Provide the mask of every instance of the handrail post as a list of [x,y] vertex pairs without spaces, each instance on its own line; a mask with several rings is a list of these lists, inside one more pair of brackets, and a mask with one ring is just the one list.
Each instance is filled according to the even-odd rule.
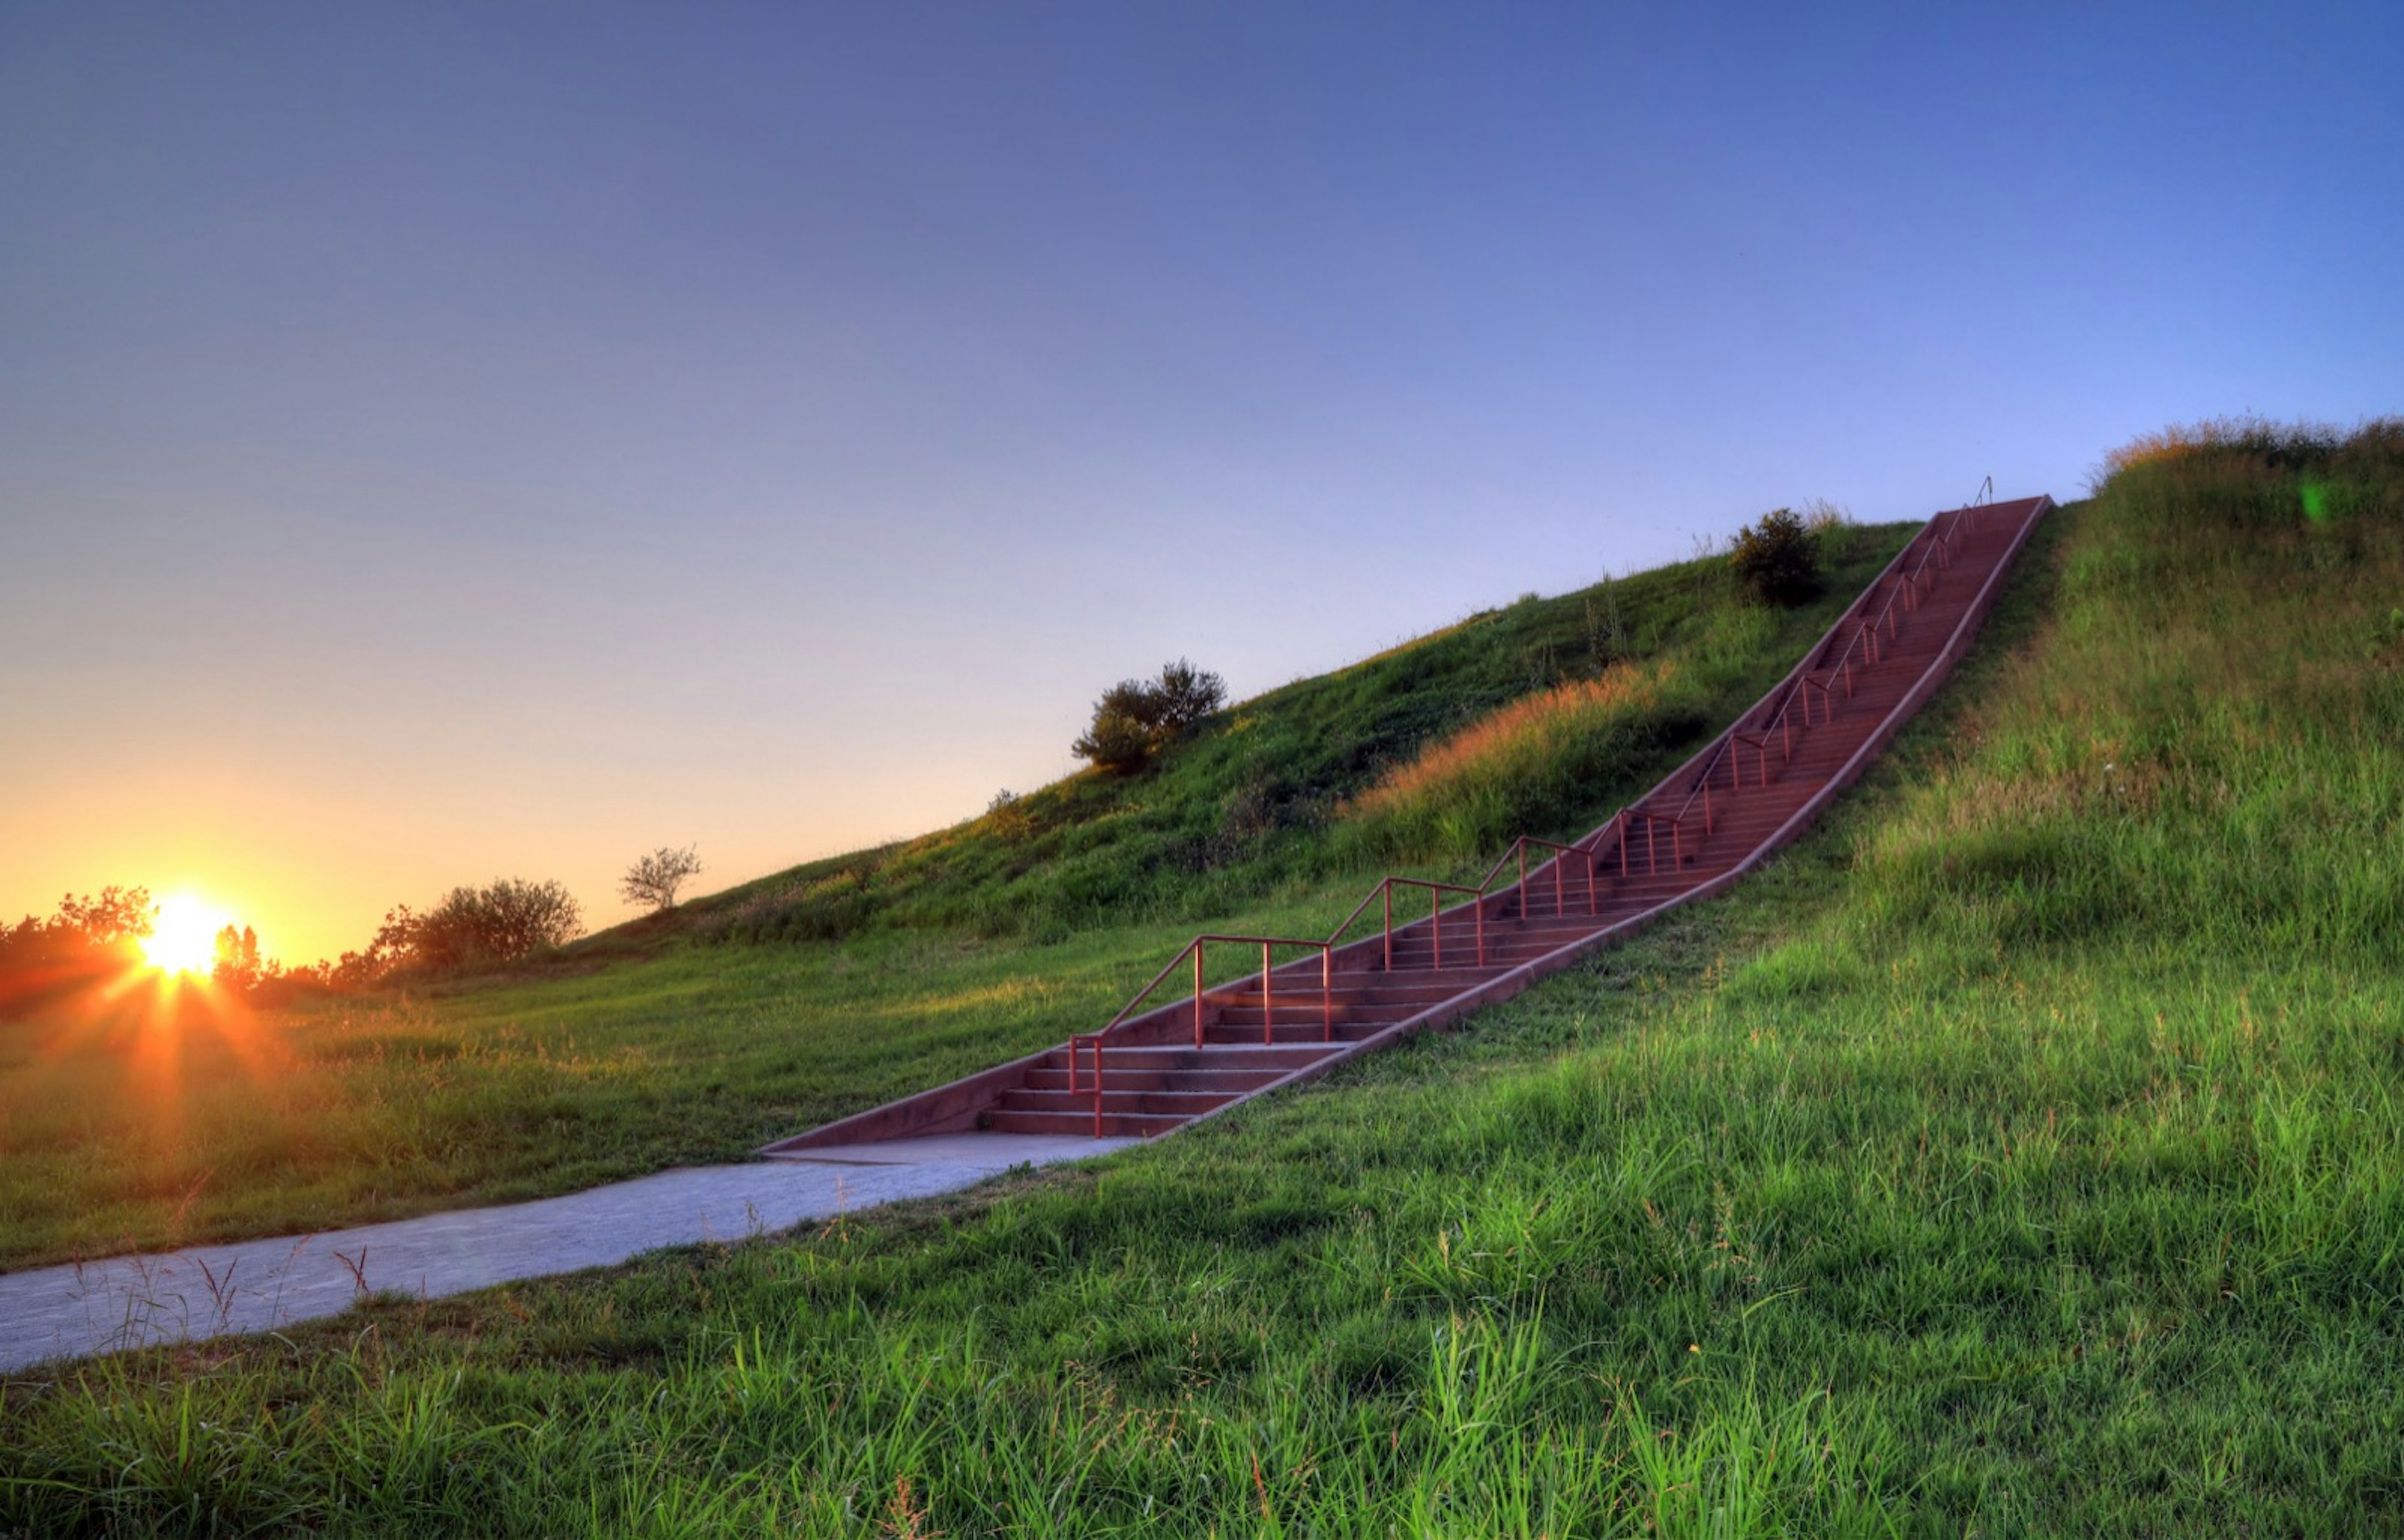
[[1477,967],[1481,969],[1487,966],[1487,954],[1484,923],[1483,898],[1479,896],[1473,898],[1474,918],[1476,940]]
[[1433,945],[1433,967],[1437,970],[1442,968],[1441,938],[1441,890],[1431,886]]
[[1272,944],[1265,939],[1262,944],[1262,971],[1264,1003],[1264,1045],[1271,1045],[1273,1042],[1273,993],[1271,955]]
[[1628,852],[1627,835],[1627,811],[1624,807],[1616,816],[1615,820],[1618,826],[1618,839],[1621,862],[1621,875],[1624,881],[1628,875]]
[[1204,945],[1198,938],[1194,945],[1193,988],[1194,1009],[1194,1035],[1195,1046],[1197,1050],[1205,1047],[1203,1012]]
[[1332,944],[1322,944],[1322,994],[1323,1015],[1323,1042],[1333,1042],[1332,965]]
[[1556,872],[1556,917],[1566,915],[1564,864],[1559,852],[1556,851],[1553,860]]
[[1083,1039],[1083,1034],[1071,1034],[1069,1044],[1069,1093],[1072,1096],[1079,1094],[1079,1046]]
[[1518,865],[1518,897],[1522,919],[1529,917],[1529,897],[1527,886],[1527,837],[1523,835],[1515,841]]
[[1100,1037],[1097,1036],[1092,1039],[1094,1057],[1094,1137],[1098,1140],[1104,1136],[1104,1087]]
[[1599,915],[1598,883],[1593,852],[1588,848],[1583,851],[1588,871],[1589,917]]
[[1392,920],[1391,893],[1392,882],[1391,876],[1381,882],[1384,915],[1384,965],[1387,972],[1392,972]]

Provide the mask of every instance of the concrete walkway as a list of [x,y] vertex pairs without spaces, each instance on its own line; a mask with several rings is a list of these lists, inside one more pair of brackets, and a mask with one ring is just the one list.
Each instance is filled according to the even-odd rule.
[[275,1327],[339,1313],[365,1292],[389,1290],[424,1297],[449,1295],[512,1281],[615,1264],[656,1248],[742,1239],[896,1200],[953,1192],[1014,1169],[1087,1158],[1139,1141],[975,1133],[811,1150],[804,1157],[671,1171],[555,1198],[446,1212],[345,1230],[194,1248],[0,1275],[0,1373],[13,1373],[42,1362]]

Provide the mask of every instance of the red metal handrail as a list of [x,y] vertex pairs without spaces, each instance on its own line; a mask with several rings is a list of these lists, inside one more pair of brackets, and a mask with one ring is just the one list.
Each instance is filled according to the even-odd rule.
[[1556,916],[1566,913],[1565,881],[1563,855],[1580,856],[1586,861],[1589,916],[1599,912],[1594,850],[1582,844],[1555,842],[1533,836],[1518,836],[1487,874],[1477,889],[1482,898],[1491,890],[1495,878],[1509,866],[1516,855],[1518,868],[1517,879],[1510,886],[1517,889],[1522,918],[1530,914],[1528,892],[1529,875],[1527,850],[1530,846],[1543,847],[1558,853],[1553,860]]
[[1683,849],[1684,823],[1679,818],[1637,808],[1623,808],[1614,820],[1621,825],[1620,846],[1621,874],[1623,879],[1629,875],[1629,849],[1625,826],[1628,820],[1637,818],[1645,820],[1646,832],[1648,875],[1657,875],[1657,834],[1659,827],[1666,825],[1671,830],[1673,846],[1673,870],[1685,860]]
[[1079,1095],[1078,1075],[1079,1055],[1082,1044],[1091,1043],[1094,1061],[1092,1096],[1094,1099],[1094,1138],[1100,1139],[1104,1133],[1102,1033],[1072,1034],[1069,1041],[1069,1095]]
[[[1378,885],[1331,935],[1329,945],[1337,942],[1373,901],[1383,897],[1383,966],[1390,972],[1392,965],[1392,889],[1395,886],[1417,887],[1430,890],[1433,967],[1443,967],[1441,935],[1442,895],[1447,892],[1467,894],[1474,900],[1483,900],[1479,889],[1464,885],[1391,875],[1381,878]],[[1486,956],[1483,903],[1475,903],[1476,966],[1484,967]]]
[[[1322,959],[1323,1029],[1326,1039],[1332,1042],[1332,941],[1229,934],[1205,933],[1189,942],[1097,1034],[1088,1034],[1097,1040],[1112,1032],[1191,955],[1193,959],[1194,1036],[1195,1048],[1204,1047],[1205,954],[1208,944],[1258,945],[1262,950],[1262,982],[1265,1014],[1265,1041],[1269,1041],[1273,1023],[1267,1018],[1274,1002],[1272,954],[1276,946],[1299,947],[1320,950]],[[1074,1053],[1071,1057],[1071,1094],[1076,1093]]]

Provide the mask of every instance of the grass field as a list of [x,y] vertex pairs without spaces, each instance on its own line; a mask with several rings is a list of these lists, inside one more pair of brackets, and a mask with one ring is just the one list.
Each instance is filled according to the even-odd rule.
[[[800,868],[591,940],[529,974],[259,1015],[188,995],[168,1011],[145,990],[0,1029],[0,1268],[205,1239],[316,1230],[471,1203],[539,1197],[684,1164],[738,1159],[762,1143],[1097,1028],[1203,922],[1284,933],[1325,932],[1389,859],[1440,876],[1491,859],[1509,819],[1549,835],[1590,827],[1775,679],[1910,532],[1893,525],[1853,530],[1825,601],[1778,616],[1733,603],[1718,567],[1695,562],[1491,612],[1324,679],[1305,680],[1223,713],[1144,776],[1075,777],[996,816],[903,845]],[[1357,814],[1345,799],[1393,784],[1406,791]],[[1632,703],[1614,682],[1640,666],[1656,680]],[[1450,819],[1424,794],[1429,783],[1459,791]]]
[[2404,1530],[2404,437],[2229,433],[2126,457],[2094,502],[2048,522],[1957,679],[1820,831],[1740,889],[1471,1021],[1097,1167],[573,1279],[426,1305],[386,1300],[302,1335],[117,1358],[9,1388],[0,1405],[0,1520],[36,1533],[1092,1534],[2356,1534]]

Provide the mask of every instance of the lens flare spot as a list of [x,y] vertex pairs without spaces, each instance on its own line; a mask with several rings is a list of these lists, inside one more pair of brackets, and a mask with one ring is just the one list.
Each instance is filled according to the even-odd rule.
[[174,894],[161,901],[151,934],[142,943],[147,961],[163,973],[203,973],[210,971],[215,961],[217,934],[232,920],[227,912],[191,894]]

